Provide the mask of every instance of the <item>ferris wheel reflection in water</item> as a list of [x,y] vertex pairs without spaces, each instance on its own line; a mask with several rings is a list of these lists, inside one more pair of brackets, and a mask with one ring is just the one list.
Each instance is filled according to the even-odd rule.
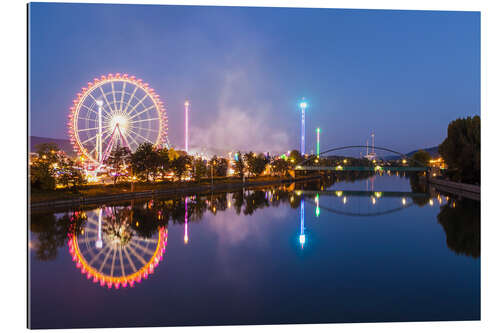
[[123,207],[106,207],[87,212],[87,222],[80,232],[70,235],[68,243],[70,253],[75,264],[89,280],[109,288],[132,287],[152,274],[163,257],[166,248],[168,231],[165,227],[160,227],[157,232],[150,237],[140,236],[133,227],[133,222],[137,228],[140,222],[133,220],[132,209]]

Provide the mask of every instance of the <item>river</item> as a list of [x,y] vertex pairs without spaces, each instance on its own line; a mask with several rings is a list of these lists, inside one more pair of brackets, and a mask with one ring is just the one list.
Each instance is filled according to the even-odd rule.
[[158,198],[53,212],[31,213],[29,239],[29,323],[32,328],[50,328],[254,324],[459,320],[480,320],[480,202],[451,197],[421,188],[408,178],[394,175],[381,175],[368,178],[339,181],[322,181],[185,197]]

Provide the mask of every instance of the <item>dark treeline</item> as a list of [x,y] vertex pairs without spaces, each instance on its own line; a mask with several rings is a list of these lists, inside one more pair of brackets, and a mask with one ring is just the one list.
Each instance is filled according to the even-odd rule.
[[440,212],[437,217],[438,223],[441,224],[446,234],[446,238],[447,246],[457,254],[469,256],[477,259],[480,255],[480,202],[466,199],[450,201],[446,204],[440,207]]

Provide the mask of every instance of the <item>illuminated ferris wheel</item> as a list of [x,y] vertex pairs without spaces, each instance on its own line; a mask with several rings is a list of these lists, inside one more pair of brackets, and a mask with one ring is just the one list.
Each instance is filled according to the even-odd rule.
[[81,232],[71,235],[68,244],[70,253],[76,265],[86,277],[94,282],[109,288],[132,287],[152,274],[163,257],[167,243],[167,228],[161,227],[153,236],[145,238],[138,235],[132,228],[132,214],[130,209],[100,208],[87,213],[87,221]]
[[119,144],[123,147],[127,147],[133,152],[141,143],[148,142],[157,145],[168,143],[167,134],[167,118],[164,106],[155,92],[149,85],[136,77],[117,73],[95,79],[84,87],[73,102],[70,112],[68,124],[70,138],[76,152],[94,164],[102,165],[115,145]]

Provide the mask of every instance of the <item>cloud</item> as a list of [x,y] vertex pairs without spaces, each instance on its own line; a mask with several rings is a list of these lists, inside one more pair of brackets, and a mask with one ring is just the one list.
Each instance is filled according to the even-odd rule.
[[251,66],[248,70],[234,69],[225,73],[219,95],[217,109],[212,120],[202,126],[193,127],[191,140],[194,147],[222,150],[226,151],[231,150],[266,152],[280,152],[287,148],[290,142],[289,135],[272,120],[273,106],[270,102],[259,98],[258,90],[263,87],[258,83],[263,79],[253,70],[256,66]]

